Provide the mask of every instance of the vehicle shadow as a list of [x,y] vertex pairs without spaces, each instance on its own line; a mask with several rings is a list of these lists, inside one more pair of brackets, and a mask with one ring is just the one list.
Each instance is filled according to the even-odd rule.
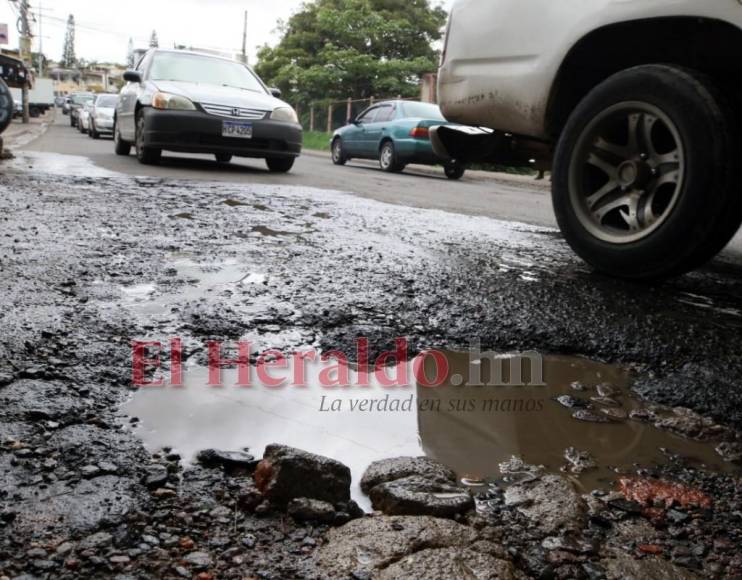
[[[165,167],[196,172],[205,172],[243,174],[270,174],[269,169],[254,165],[249,165],[243,162],[243,159],[237,159],[233,162],[227,164],[219,163],[212,159],[193,157],[167,156],[163,155],[160,162],[160,166]],[[262,160],[257,159],[253,162],[262,163]]]
[[[435,166],[414,166],[398,173],[388,173],[383,171],[372,161],[367,162],[356,160],[352,160],[345,166],[348,168],[363,170],[389,176],[396,176],[404,178],[423,178],[437,180],[449,181],[447,177],[443,174],[443,169]],[[441,171],[439,175],[433,172],[437,170]],[[464,176],[463,180],[467,179]]]

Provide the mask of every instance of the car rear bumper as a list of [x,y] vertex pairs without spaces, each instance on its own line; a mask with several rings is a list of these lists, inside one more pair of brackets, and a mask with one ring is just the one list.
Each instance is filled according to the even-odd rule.
[[235,156],[263,158],[268,157],[296,157],[300,155],[303,141],[301,125],[297,124],[266,120],[253,120],[253,137],[249,139],[222,136],[222,122],[230,120],[198,111],[166,111],[147,108],[145,112],[145,122],[144,137],[145,146],[164,150],[189,153],[227,153]]
[[436,164],[442,163],[445,159],[442,159],[435,153],[429,140],[409,138],[411,139],[396,139],[394,142],[398,158],[405,163]]

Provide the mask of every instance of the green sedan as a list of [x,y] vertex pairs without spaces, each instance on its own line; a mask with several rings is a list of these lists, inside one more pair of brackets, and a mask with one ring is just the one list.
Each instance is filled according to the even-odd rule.
[[382,170],[388,172],[400,172],[410,163],[433,165],[443,164],[446,177],[450,179],[459,179],[464,175],[465,167],[457,162],[445,162],[434,153],[429,136],[430,127],[449,124],[442,115],[438,106],[428,103],[405,101],[388,101],[379,103],[365,110],[347,125],[334,132],[331,143],[332,161],[337,165],[342,165],[354,158],[378,159]]

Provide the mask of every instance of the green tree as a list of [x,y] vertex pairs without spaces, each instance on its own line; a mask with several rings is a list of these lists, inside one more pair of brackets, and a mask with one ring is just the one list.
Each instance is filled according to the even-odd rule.
[[64,44],[63,55],[61,61],[61,65],[65,68],[74,68],[77,64],[77,60],[75,52],[75,22],[74,15],[70,14],[68,18]]
[[286,97],[294,103],[305,103],[326,99],[358,98],[417,95],[420,76],[437,68],[438,54],[432,44],[441,38],[446,15],[442,8],[431,6],[430,0],[316,0],[306,4],[286,22],[278,25],[283,38],[276,47],[263,46],[259,51],[256,71],[266,82],[281,89]]

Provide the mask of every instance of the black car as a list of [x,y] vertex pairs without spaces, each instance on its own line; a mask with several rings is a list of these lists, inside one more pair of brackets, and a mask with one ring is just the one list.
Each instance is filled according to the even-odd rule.
[[134,145],[139,162],[147,164],[158,164],[163,150],[180,152],[213,154],[218,162],[228,163],[234,156],[264,158],[271,172],[288,172],[302,148],[302,128],[292,107],[278,98],[280,91],[268,89],[248,66],[232,60],[186,51],[153,49],[144,56],[136,70],[127,71],[124,76],[127,83],[120,93],[115,114],[114,137],[117,155],[128,155]]
[[82,92],[80,93],[73,93],[70,97],[69,107],[70,125],[72,127],[77,127],[78,122],[79,112],[86,104],[91,103],[95,100],[95,94]]

